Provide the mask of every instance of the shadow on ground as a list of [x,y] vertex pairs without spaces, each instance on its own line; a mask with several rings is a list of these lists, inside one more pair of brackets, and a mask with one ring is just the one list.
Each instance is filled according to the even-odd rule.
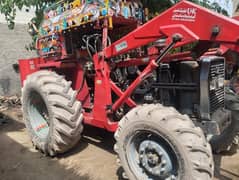
[[0,179],[7,180],[44,180],[42,179],[51,180],[74,180],[78,179],[83,180],[91,180],[90,176],[87,174],[80,174],[76,169],[67,167],[62,164],[55,158],[49,158],[38,152],[32,147],[30,143],[24,128],[25,128],[24,124],[10,117],[5,116],[5,122],[0,127]]
[[91,126],[85,125],[82,137],[79,143],[72,150],[67,153],[60,155],[58,155],[58,158],[65,158],[78,153],[87,148],[89,144],[96,146],[99,148],[104,150],[113,155],[115,155],[115,153],[113,149],[113,147],[115,143],[114,137],[113,135],[115,134],[106,131],[102,129],[96,128]]
[[231,167],[226,167],[229,165],[225,165],[224,161],[223,163],[223,158],[232,158],[230,157],[225,157],[217,155],[214,155],[215,170],[214,175],[216,179],[221,180],[238,180],[239,178],[239,160],[238,158],[230,160],[230,159],[226,161],[231,161],[232,164],[237,163],[237,168],[235,169],[234,167],[234,171],[238,172],[237,173],[233,172],[230,168]]
[[[83,136],[78,145],[68,152],[55,158],[46,157],[42,154],[36,151],[32,146],[24,125],[22,119],[20,111],[17,110],[5,115],[6,123],[0,126],[0,179],[9,180],[40,180],[44,179],[48,180],[71,180],[75,179],[84,180],[112,180],[117,179],[122,180],[122,169],[117,167],[116,160],[116,156],[113,150],[113,146],[115,142],[113,134],[100,129],[88,126],[85,126]],[[215,179],[224,180],[234,180],[239,179],[239,156],[237,155],[235,159],[231,157],[222,158],[221,156],[214,156],[215,160]]]

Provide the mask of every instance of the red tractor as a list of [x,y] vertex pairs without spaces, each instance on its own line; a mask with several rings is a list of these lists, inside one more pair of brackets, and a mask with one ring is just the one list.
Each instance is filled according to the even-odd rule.
[[19,60],[22,84],[22,102],[24,119],[34,145],[45,154],[52,156],[66,152],[76,144],[80,139],[84,124],[101,128],[115,133],[116,144],[114,148],[127,177],[132,180],[151,179],[165,179],[169,180],[178,179],[189,180],[193,179],[208,180],[213,178],[214,165],[212,151],[217,152],[228,151],[233,145],[234,138],[238,132],[238,122],[235,93],[227,87],[225,80],[230,80],[238,69],[236,63],[229,65],[229,59],[236,60],[239,49],[239,22],[186,1],[182,1],[153,19],[148,21],[147,10],[143,11],[144,5],[137,1],[75,1],[71,3],[60,3],[46,10],[45,19],[39,31],[39,37],[36,45],[39,57],[31,59]]

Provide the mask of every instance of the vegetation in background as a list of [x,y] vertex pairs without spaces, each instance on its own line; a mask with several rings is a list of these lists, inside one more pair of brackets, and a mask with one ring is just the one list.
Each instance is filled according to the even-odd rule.
[[[16,10],[17,8],[21,10],[24,6],[29,8],[34,7],[36,11],[36,16],[34,19],[36,25],[39,25],[42,19],[43,9],[44,9],[51,4],[57,1],[55,0],[6,0],[0,0],[0,13],[4,14],[5,16],[10,29],[14,29],[14,21],[16,14]],[[180,0],[142,0],[145,5],[148,6],[152,13],[153,12],[161,12],[165,10],[171,6],[175,3],[179,1]],[[190,0],[193,2],[208,8],[216,11],[225,15],[228,15],[228,12],[216,2],[212,3],[211,4],[209,0]]]
[[[37,28],[39,27],[43,17],[43,10],[47,7],[56,2],[60,0],[0,0],[0,13],[5,15],[5,18],[8,24],[9,29],[14,29],[15,22],[14,21],[16,14],[16,9],[18,9],[22,10],[23,7],[33,8],[34,6],[35,12],[35,17],[32,19],[30,24],[34,24]],[[180,0],[142,0],[145,6],[149,8],[151,13],[154,15],[163,11],[167,9]],[[190,0],[190,1],[198,4],[207,8],[212,9],[216,11],[225,15],[228,15],[228,12],[216,2],[212,3],[211,4],[209,0]],[[33,43],[26,47],[28,49],[34,49],[34,43],[36,39],[36,35],[32,34],[31,34],[33,38]]]

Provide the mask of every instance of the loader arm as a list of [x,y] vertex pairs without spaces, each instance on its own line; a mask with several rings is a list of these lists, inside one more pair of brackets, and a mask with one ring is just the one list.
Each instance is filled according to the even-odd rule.
[[213,42],[221,44],[228,48],[235,51],[239,51],[239,23],[238,21],[225,16],[219,14],[197,5],[187,1],[183,0],[163,13],[130,33],[114,43],[105,49],[105,57],[108,58],[122,54],[128,52],[128,51],[148,44],[162,38],[165,38],[172,37],[173,34],[178,33],[182,35],[183,37],[182,41],[177,43],[177,47],[194,42],[200,41],[207,42]]

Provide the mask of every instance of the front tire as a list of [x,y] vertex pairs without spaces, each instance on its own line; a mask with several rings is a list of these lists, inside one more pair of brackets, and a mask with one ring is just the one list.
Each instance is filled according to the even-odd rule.
[[33,144],[36,148],[40,150],[44,153],[51,156],[65,152],[72,148],[80,139],[83,128],[82,124],[83,116],[81,110],[81,103],[76,100],[76,91],[72,90],[71,86],[71,82],[67,82],[64,77],[59,75],[54,72],[43,70],[32,74],[28,76],[24,83],[22,90],[22,101],[23,115],[27,129],[31,137]]
[[153,179],[157,180],[164,179],[169,180],[173,179],[188,180],[192,180],[196,179],[201,180],[211,180],[213,177],[213,160],[210,146],[207,142],[202,130],[194,125],[192,121],[186,116],[179,113],[173,108],[165,107],[156,103],[156,105],[147,105],[139,106],[130,111],[120,122],[118,129],[115,134],[116,143],[115,150],[118,155],[119,161],[123,168],[127,177],[131,180],[148,179]]

